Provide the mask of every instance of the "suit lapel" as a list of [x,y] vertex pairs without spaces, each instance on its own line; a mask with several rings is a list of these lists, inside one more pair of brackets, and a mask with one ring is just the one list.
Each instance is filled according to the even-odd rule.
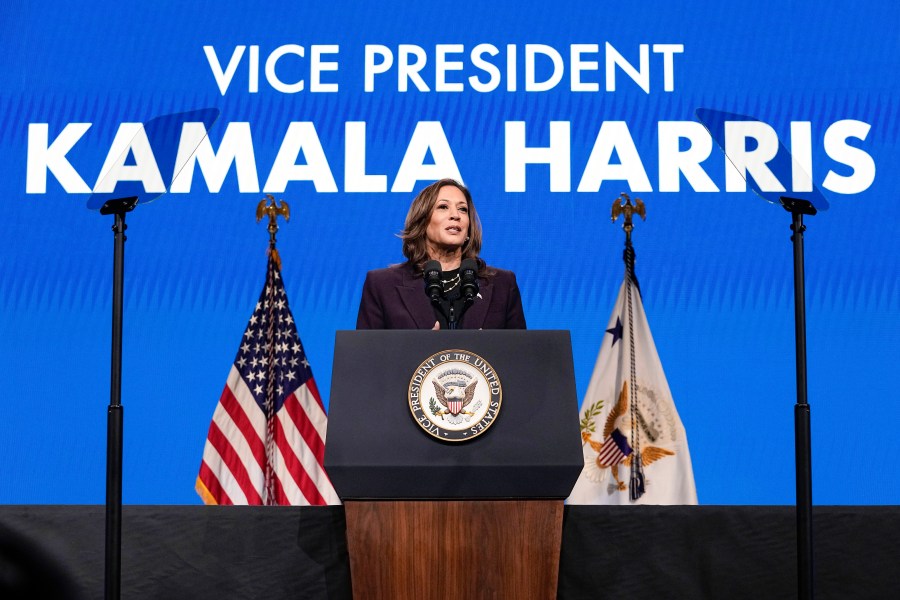
[[396,287],[401,299],[417,328],[424,329],[431,329],[436,321],[433,308],[424,291],[424,284],[421,277],[417,277],[410,271],[404,268],[402,284]]
[[492,295],[493,285],[484,280],[479,278],[479,293],[476,297],[474,303],[465,313],[462,321],[466,329],[479,329],[483,328],[490,303]]

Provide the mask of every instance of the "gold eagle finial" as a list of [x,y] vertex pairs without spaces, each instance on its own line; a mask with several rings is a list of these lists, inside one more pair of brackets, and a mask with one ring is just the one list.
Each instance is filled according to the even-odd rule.
[[638,215],[644,220],[646,220],[646,209],[642,200],[636,197],[633,205],[628,194],[623,192],[614,202],[612,206],[612,222],[616,222],[620,215],[624,215],[623,229],[625,230],[627,239],[630,239],[630,235],[633,228],[633,223],[632,219],[634,214]]
[[276,200],[271,194],[267,194],[258,204],[256,210],[256,221],[260,222],[264,216],[268,215],[269,219],[267,230],[270,236],[269,252],[280,271],[281,265],[280,257],[276,248],[276,235],[279,228],[277,222],[278,215],[283,216],[287,223],[290,218],[290,209],[288,203],[283,200]]

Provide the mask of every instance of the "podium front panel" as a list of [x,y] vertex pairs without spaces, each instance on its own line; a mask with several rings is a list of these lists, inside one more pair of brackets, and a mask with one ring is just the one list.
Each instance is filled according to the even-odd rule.
[[[336,338],[325,460],[325,467],[340,497],[347,499],[528,498],[567,498],[583,466],[570,338],[567,331],[488,330],[462,331],[375,330],[371,331],[338,331]],[[473,439],[447,443],[426,433],[414,419],[409,407],[409,382],[421,363],[431,355],[450,349],[467,351],[485,359],[498,374],[502,388],[502,402],[498,415],[488,430]]]

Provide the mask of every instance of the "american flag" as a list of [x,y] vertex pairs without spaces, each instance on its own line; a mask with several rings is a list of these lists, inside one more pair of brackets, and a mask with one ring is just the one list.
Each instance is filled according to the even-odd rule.
[[279,267],[271,255],[268,262],[266,283],[250,319],[211,423],[196,484],[196,490],[206,504],[275,505],[320,505],[341,503],[323,467],[327,417],[290,310]]

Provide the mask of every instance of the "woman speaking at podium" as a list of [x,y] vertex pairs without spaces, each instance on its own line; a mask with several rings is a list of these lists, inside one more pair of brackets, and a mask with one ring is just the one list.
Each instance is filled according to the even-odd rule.
[[519,289],[513,272],[488,266],[478,255],[482,244],[482,229],[468,188],[453,179],[443,179],[428,186],[417,195],[410,206],[402,233],[404,263],[368,272],[363,288],[356,329],[524,329],[526,325]]

